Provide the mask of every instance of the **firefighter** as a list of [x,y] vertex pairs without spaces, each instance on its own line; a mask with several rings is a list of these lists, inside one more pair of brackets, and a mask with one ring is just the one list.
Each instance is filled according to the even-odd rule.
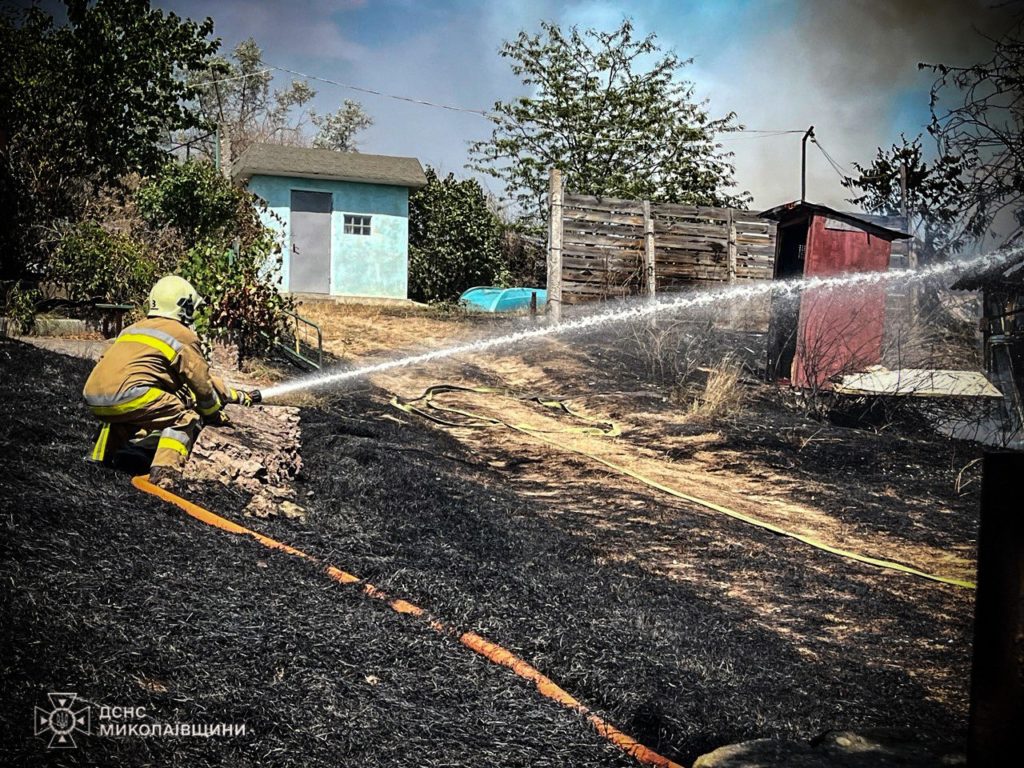
[[227,402],[251,407],[254,399],[250,393],[232,388],[211,374],[197,335],[191,328],[195,312],[203,300],[189,282],[177,275],[162,277],[153,287],[148,297],[147,318],[126,328],[97,363],[84,386],[83,395],[92,412],[103,423],[89,460],[110,466],[116,452],[140,432],[160,434],[150,469],[150,481],[167,488],[175,488],[202,424],[225,425],[230,423],[221,410]]

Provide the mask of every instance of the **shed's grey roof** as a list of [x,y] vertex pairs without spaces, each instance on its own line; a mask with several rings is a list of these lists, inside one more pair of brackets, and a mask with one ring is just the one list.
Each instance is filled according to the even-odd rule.
[[420,162],[415,158],[365,154],[324,149],[266,144],[253,144],[245,150],[233,165],[233,179],[246,180],[255,175],[265,175],[380,184],[418,188],[426,185],[426,178]]

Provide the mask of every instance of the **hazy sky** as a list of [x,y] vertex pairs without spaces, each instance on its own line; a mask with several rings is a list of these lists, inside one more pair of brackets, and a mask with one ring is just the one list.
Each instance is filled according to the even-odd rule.
[[[527,0],[290,0],[285,2],[160,0],[154,4],[193,18],[213,16],[225,52],[250,35],[259,43],[269,64],[368,88],[436,102],[481,109],[525,92],[497,48],[521,29],[536,31],[541,20],[584,27],[615,28],[626,15],[634,20],[638,33],[654,32],[663,47],[695,62],[684,71],[715,116],[734,110],[743,124],[752,129],[803,129],[813,124],[823,146],[843,165],[871,160],[878,145],[890,145],[904,131],[910,138],[923,131],[928,119],[928,90],[934,76],[917,70],[918,61],[970,64],[984,57],[991,45],[976,30],[997,33],[1007,11],[990,9],[998,0],[809,0],[718,0],[702,2],[653,0],[631,2]],[[318,90],[317,110],[332,111],[344,98],[358,99],[376,122],[361,140],[362,151],[413,156],[444,171],[464,173],[469,141],[490,136],[490,124],[480,116],[413,105],[311,81]],[[754,208],[768,207],[799,196],[800,135],[771,137],[725,136],[724,145],[735,152],[736,184],[754,194]],[[841,206],[845,194],[837,175],[817,149],[809,147],[808,198]]]

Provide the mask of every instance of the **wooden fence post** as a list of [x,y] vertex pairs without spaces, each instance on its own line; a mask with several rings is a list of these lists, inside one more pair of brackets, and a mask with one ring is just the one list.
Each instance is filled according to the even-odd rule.
[[644,227],[644,275],[643,286],[646,296],[653,300],[656,294],[655,247],[654,221],[651,212],[651,202],[644,200],[643,205]]
[[732,284],[736,281],[737,259],[737,233],[733,210],[729,208],[728,215],[728,230],[727,253],[727,277],[728,283]]
[[562,303],[562,249],[563,221],[562,216],[563,196],[561,171],[553,167],[550,171],[549,202],[549,245],[547,263],[547,314],[555,324],[560,322]]
[[1020,513],[1019,481],[1024,469],[1024,452],[985,452],[983,460],[980,524],[978,538],[978,575],[975,596],[975,618],[968,739],[968,767],[973,768],[1019,764],[1024,754],[1020,740],[1020,727],[1024,719],[1024,661],[1021,657],[1020,639],[1024,633],[1024,520]]

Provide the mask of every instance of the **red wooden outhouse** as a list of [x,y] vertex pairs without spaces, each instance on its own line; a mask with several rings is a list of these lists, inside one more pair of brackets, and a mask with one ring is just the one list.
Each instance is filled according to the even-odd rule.
[[[789,380],[794,386],[806,388],[828,388],[833,377],[862,370],[881,361],[885,323],[886,285],[882,282],[836,287],[810,287],[795,291],[775,291],[772,298],[768,342],[768,375],[770,379]],[[906,233],[877,224],[853,214],[806,202],[793,202],[764,211],[761,216],[778,221],[774,275],[775,280],[838,276],[849,273],[888,271],[893,240],[909,238]]]

